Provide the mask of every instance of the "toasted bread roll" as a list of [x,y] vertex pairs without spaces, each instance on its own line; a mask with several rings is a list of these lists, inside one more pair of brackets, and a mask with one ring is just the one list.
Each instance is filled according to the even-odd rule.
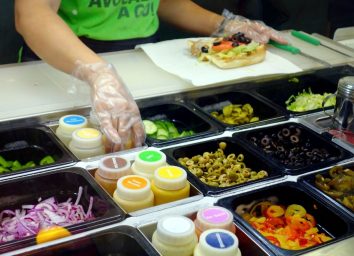
[[[220,68],[225,69],[235,68],[245,66],[251,65],[262,62],[265,58],[266,54],[266,46],[262,44],[257,43],[245,37],[241,34],[236,34],[231,37],[225,38],[217,38],[203,39],[196,41],[191,41],[189,42],[191,54],[196,57],[201,61],[210,62]],[[236,40],[240,39],[241,42]]]

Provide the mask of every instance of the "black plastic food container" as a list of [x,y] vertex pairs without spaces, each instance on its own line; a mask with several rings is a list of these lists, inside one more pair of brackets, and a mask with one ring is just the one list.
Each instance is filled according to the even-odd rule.
[[164,120],[173,122],[176,127],[180,133],[184,130],[190,130],[194,131],[194,134],[189,136],[173,138],[174,139],[163,140],[155,139],[148,136],[147,137],[146,141],[148,145],[158,146],[167,145],[172,143],[176,143],[192,139],[206,137],[216,133],[221,132],[221,127],[219,127],[214,123],[201,116],[201,115],[186,104],[178,102],[169,103],[165,102],[156,105],[140,108],[140,112],[143,120]]
[[[283,175],[281,170],[265,159],[260,158],[249,150],[248,147],[237,141],[229,137],[225,137],[202,142],[196,143],[185,146],[176,147],[163,150],[163,151],[167,156],[169,164],[172,164],[180,166],[186,170],[188,175],[189,181],[194,185],[205,195],[215,195],[237,188],[267,180],[281,177]],[[199,178],[178,162],[179,158],[187,157],[190,158],[197,155],[203,155],[204,152],[215,152],[219,147],[219,142],[226,142],[227,145],[224,151],[225,157],[233,152],[236,156],[239,154],[243,154],[246,167],[250,168],[254,171],[259,171],[263,170],[267,171],[268,175],[267,177],[238,184],[226,187],[216,187],[205,184]]]
[[[233,212],[235,221],[250,231],[253,236],[268,248],[276,255],[298,255],[339,241],[352,236],[354,229],[354,224],[345,213],[338,209],[333,208],[331,205],[327,204],[324,198],[320,197],[315,197],[299,184],[294,182],[285,182],[280,184],[274,185],[257,190],[229,197],[223,198],[217,202],[217,205],[227,208]],[[271,243],[238,214],[235,211],[237,207],[243,208],[244,207],[252,202],[259,202],[274,197],[278,199],[277,203],[286,206],[293,204],[298,204],[304,207],[308,213],[314,216],[319,232],[324,233],[333,238],[332,240],[319,245],[300,250],[291,250],[283,249]]]
[[[23,165],[30,161],[35,162],[36,166],[34,167],[20,170],[0,173],[2,175],[10,175],[14,173],[25,172],[34,169],[52,168],[64,164],[70,163],[76,161],[76,158],[63,146],[57,140],[51,130],[47,127],[41,126],[36,127],[20,128],[4,130],[0,130],[0,155],[7,161],[18,161]],[[41,159],[48,155],[52,156],[55,162],[47,165],[39,165]]]
[[[270,104],[265,102],[265,101],[255,97],[249,93],[245,92],[235,91],[229,91],[231,92],[218,93],[218,92],[202,97],[194,99],[194,103],[198,109],[199,109],[226,129],[228,130],[237,128],[238,129],[264,124],[273,122],[278,120],[285,119],[285,113]],[[239,104],[243,105],[247,103],[251,105],[253,109],[254,114],[252,115],[255,117],[259,117],[259,121],[254,122],[250,123],[240,124],[228,124],[219,120],[210,114],[215,111],[221,114],[223,107],[232,104]]]
[[45,248],[45,250],[41,249],[34,250],[21,255],[45,256],[47,255],[56,256],[64,255],[87,256],[93,256],[100,255],[104,256],[108,255],[131,256],[158,256],[159,254],[136,228],[128,226],[119,226],[114,228],[80,238],[71,241],[58,244]]
[[320,135],[301,124],[293,122],[261,128],[233,134],[234,138],[245,140],[248,145],[250,145],[263,157],[269,158],[273,160],[279,165],[284,167],[286,173],[296,175],[319,169],[353,156],[353,154],[345,149],[334,143],[328,138]]
[[[316,175],[320,175],[325,178],[331,178],[331,182],[332,184],[333,180],[329,174],[329,170],[332,168],[326,168],[326,170],[303,176],[299,178],[299,182],[304,184],[304,186],[305,186],[315,194],[319,194],[324,197],[325,197],[327,201],[332,203],[336,208],[343,208],[344,211],[347,211],[354,221],[354,210],[344,205],[341,201],[337,200],[336,199],[335,197],[326,193],[320,188],[316,186]],[[348,184],[348,182],[340,178],[335,180],[339,181],[338,182],[339,187],[345,183],[343,182],[347,182],[348,186],[349,185],[351,184],[352,188],[351,190],[345,192],[346,195],[354,197],[354,190],[352,181],[351,179],[351,183]],[[354,171],[354,162],[353,162],[345,164],[339,165],[338,166],[338,167],[342,167],[344,169],[348,168],[349,169],[353,171]]]
[[[91,195],[93,198],[93,205],[92,212],[96,219],[85,222],[68,226],[69,231],[73,234],[89,230],[95,227],[99,227],[110,223],[122,221],[125,217],[124,211],[119,208],[112,199],[94,180],[86,170],[79,168],[71,168],[67,169],[57,170],[33,175],[30,177],[23,177],[14,179],[0,183],[0,210],[2,211],[6,209],[11,210],[20,209],[22,205],[37,204],[39,198],[44,200],[53,196],[58,203],[65,202],[71,197],[73,204],[77,197],[80,186],[84,189],[79,203],[82,205],[85,212],[88,210],[89,202]],[[35,244],[35,236],[30,236],[25,238],[3,243],[0,243],[0,252],[22,248],[31,245]]]
[[[311,74],[299,76],[294,78],[288,79],[278,80],[266,83],[256,89],[257,93],[271,102],[279,106],[279,108],[284,109],[289,115],[294,116],[304,115],[306,114],[323,111],[322,107],[313,110],[298,112],[287,110],[285,102],[288,100],[291,95],[296,96],[304,91],[308,92],[308,88],[311,88],[312,93],[320,94],[327,93],[335,93],[337,89],[337,85],[340,78],[350,75],[354,75],[354,67],[345,66],[343,67],[338,67],[317,71]],[[334,107],[327,107],[324,109],[333,109]]]

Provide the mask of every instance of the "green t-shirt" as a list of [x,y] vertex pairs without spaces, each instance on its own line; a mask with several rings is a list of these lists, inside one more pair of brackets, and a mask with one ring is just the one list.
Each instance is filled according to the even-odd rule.
[[58,13],[71,28],[77,36],[84,36],[88,38],[99,40],[119,40],[149,37],[157,31],[159,24],[157,13],[159,0],[62,0]]

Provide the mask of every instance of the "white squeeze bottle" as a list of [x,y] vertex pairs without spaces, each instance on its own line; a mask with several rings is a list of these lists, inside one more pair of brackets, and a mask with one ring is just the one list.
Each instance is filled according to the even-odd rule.
[[82,128],[76,130],[73,132],[71,141],[69,143],[69,148],[73,154],[80,159],[88,158],[105,154],[102,137],[102,133],[98,130],[93,128]]
[[59,139],[60,139],[67,147],[72,137],[72,133],[76,130],[82,128],[87,127],[88,123],[86,118],[84,116],[78,115],[65,115],[60,118],[58,127],[56,130],[56,134]]
[[188,218],[184,216],[169,216],[163,218],[158,221],[157,228],[152,237],[152,243],[162,256],[193,256],[193,251],[198,241],[196,235],[193,221]]
[[147,149],[147,150],[142,151],[136,155],[134,162],[131,167],[132,170],[134,174],[138,175],[143,176],[151,180],[154,178],[154,173],[156,169],[162,166],[166,166],[166,156],[163,152],[156,150],[151,149]]
[[241,256],[241,252],[238,247],[239,243],[238,239],[235,234],[227,230],[221,229],[210,229],[203,232],[200,237],[199,242],[195,248],[194,252],[194,256]]
[[223,229],[228,230],[234,233],[235,233],[236,229],[234,224],[233,223],[233,216],[231,212],[227,209],[222,207],[216,206],[210,206],[199,210],[196,217],[194,221],[196,230],[196,233],[199,239],[201,233],[209,229]]
[[127,175],[119,179],[117,183],[117,187],[113,194],[113,198],[116,203],[120,206],[128,213],[135,211],[141,210],[147,208],[152,207],[154,203],[154,196],[152,190],[151,192],[151,187],[149,179],[141,176],[135,175]]

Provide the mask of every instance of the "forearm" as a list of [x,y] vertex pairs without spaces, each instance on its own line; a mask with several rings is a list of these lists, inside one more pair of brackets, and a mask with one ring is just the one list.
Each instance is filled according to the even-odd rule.
[[57,14],[53,6],[52,2],[44,0],[16,0],[15,5],[16,28],[29,46],[38,56],[49,64],[67,73],[71,74],[75,67],[75,63],[80,60],[84,63],[93,63],[101,61],[103,60],[83,44],[65,23]]
[[185,30],[202,35],[210,35],[216,30],[223,19],[222,16],[207,10],[199,6],[190,0],[160,0],[159,13],[159,17],[163,20],[175,26]]

